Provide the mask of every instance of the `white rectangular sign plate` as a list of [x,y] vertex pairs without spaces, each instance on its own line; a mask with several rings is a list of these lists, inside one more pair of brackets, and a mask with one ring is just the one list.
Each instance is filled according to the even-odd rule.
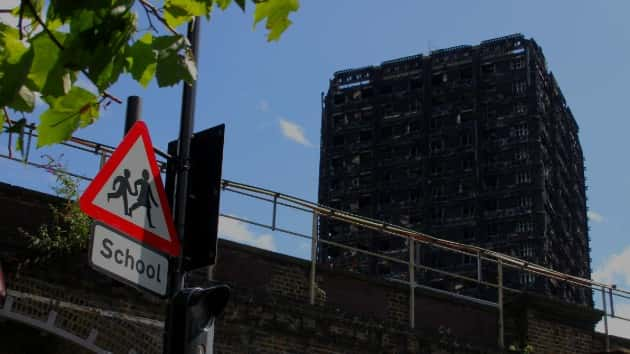
[[167,257],[131,240],[124,235],[101,224],[94,223],[90,252],[90,261],[93,267],[102,272],[119,280],[147,290],[160,296],[166,296],[167,290],[169,261]]

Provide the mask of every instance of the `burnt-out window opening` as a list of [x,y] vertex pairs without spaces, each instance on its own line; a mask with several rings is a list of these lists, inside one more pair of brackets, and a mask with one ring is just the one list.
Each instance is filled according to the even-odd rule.
[[520,114],[526,114],[527,112],[527,107],[525,104],[521,103],[517,103],[515,106],[515,113]]
[[472,132],[468,131],[464,131],[460,138],[460,142],[462,146],[469,146],[473,144],[473,137]]
[[466,80],[472,79],[473,75],[473,71],[472,67],[467,67],[460,70],[460,78]]
[[494,63],[484,63],[486,64],[482,64],[481,69],[482,74],[494,74],[496,70],[496,67]]
[[531,182],[531,176],[529,172],[518,172],[517,174],[516,172],[515,179],[517,184],[526,184]]
[[439,139],[431,141],[430,145],[430,149],[432,153],[440,152],[444,150],[444,142],[442,139]]
[[334,104],[339,105],[345,103],[345,94],[341,93],[340,94],[336,94],[334,97],[334,101],[333,99]]
[[370,142],[372,138],[372,131],[361,131],[360,134],[360,142]]
[[527,82],[524,81],[514,82],[514,94],[517,96],[524,96],[526,93],[527,86]]
[[498,235],[499,229],[499,225],[496,223],[491,223],[486,226],[487,235],[490,236],[494,236]]
[[498,188],[499,182],[498,176],[494,175],[495,176],[486,176],[484,180],[484,183],[487,189],[493,190],[497,188]]

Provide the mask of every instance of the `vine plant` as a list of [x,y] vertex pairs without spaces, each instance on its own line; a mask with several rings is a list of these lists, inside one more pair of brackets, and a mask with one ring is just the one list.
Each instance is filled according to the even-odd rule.
[[80,180],[67,174],[64,165],[57,160],[45,154],[47,161],[47,171],[55,177],[55,184],[52,191],[61,199],[61,203],[49,205],[52,216],[51,223],[42,225],[32,234],[23,230],[19,230],[29,239],[29,246],[36,251],[37,256],[30,260],[36,263],[45,261],[55,257],[74,253],[85,250],[88,245],[91,223],[91,219],[81,211],[78,203]]

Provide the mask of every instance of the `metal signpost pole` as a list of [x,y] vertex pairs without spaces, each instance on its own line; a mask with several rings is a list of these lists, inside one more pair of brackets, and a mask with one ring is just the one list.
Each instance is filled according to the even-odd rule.
[[[178,142],[177,157],[178,161],[176,179],[174,205],[174,215],[176,230],[182,244],[185,238],[186,207],[188,191],[189,163],[191,142],[194,126],[194,122],[196,87],[196,80],[191,83],[184,83],[183,88],[180,130]],[[168,308],[166,321],[164,343],[164,354],[180,354],[171,352],[171,348],[174,340],[178,340],[173,336],[175,316],[175,307],[171,301]],[[187,31],[187,37],[191,45],[191,49],[196,61],[197,60],[199,41],[199,30],[200,22],[198,16],[189,23]],[[172,278],[172,291],[171,295],[178,293],[183,287],[182,256],[177,258],[174,272]]]
[[[195,103],[196,93],[196,80],[190,84],[184,83],[183,88],[181,118],[180,123],[180,129],[178,141],[178,170],[176,179],[175,196],[175,223],[181,244],[185,239],[185,233],[186,211],[188,191],[190,164],[190,150],[194,126]],[[196,60],[199,42],[199,28],[200,22],[198,16],[188,24],[187,37],[191,45],[191,49]],[[183,284],[182,279],[182,260],[180,256],[176,270],[178,278],[174,283],[174,291],[180,290]]]
[[127,100],[127,106],[124,133],[125,135],[129,131],[135,122],[141,120],[141,98],[138,96],[129,96]]

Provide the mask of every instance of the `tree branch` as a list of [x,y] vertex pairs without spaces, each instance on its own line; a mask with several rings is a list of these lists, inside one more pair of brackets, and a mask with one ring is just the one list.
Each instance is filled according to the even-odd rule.
[[139,1],[145,9],[145,11],[152,13],[172,34],[177,35],[182,35],[176,31],[173,27],[169,25],[162,15],[160,14],[158,9],[153,5],[146,0],[139,0]]
[[22,40],[23,38],[23,30],[22,26],[23,20],[24,6],[24,2],[21,2],[20,4],[19,17],[18,23],[19,39]]
[[[47,34],[59,49],[64,50],[64,47],[54,35],[39,16],[30,0],[22,0],[22,3],[26,3],[26,4],[33,13],[35,19],[42,27]],[[102,91],[101,95],[118,103],[121,104],[124,102],[121,99],[111,94],[106,91]],[[86,70],[82,69],[81,71],[86,77],[90,78]]]
[[158,31],[156,27],[154,25],[151,18],[152,17],[151,14],[146,6],[142,6],[145,11],[147,19],[149,24],[149,28],[156,33],[158,33]]

